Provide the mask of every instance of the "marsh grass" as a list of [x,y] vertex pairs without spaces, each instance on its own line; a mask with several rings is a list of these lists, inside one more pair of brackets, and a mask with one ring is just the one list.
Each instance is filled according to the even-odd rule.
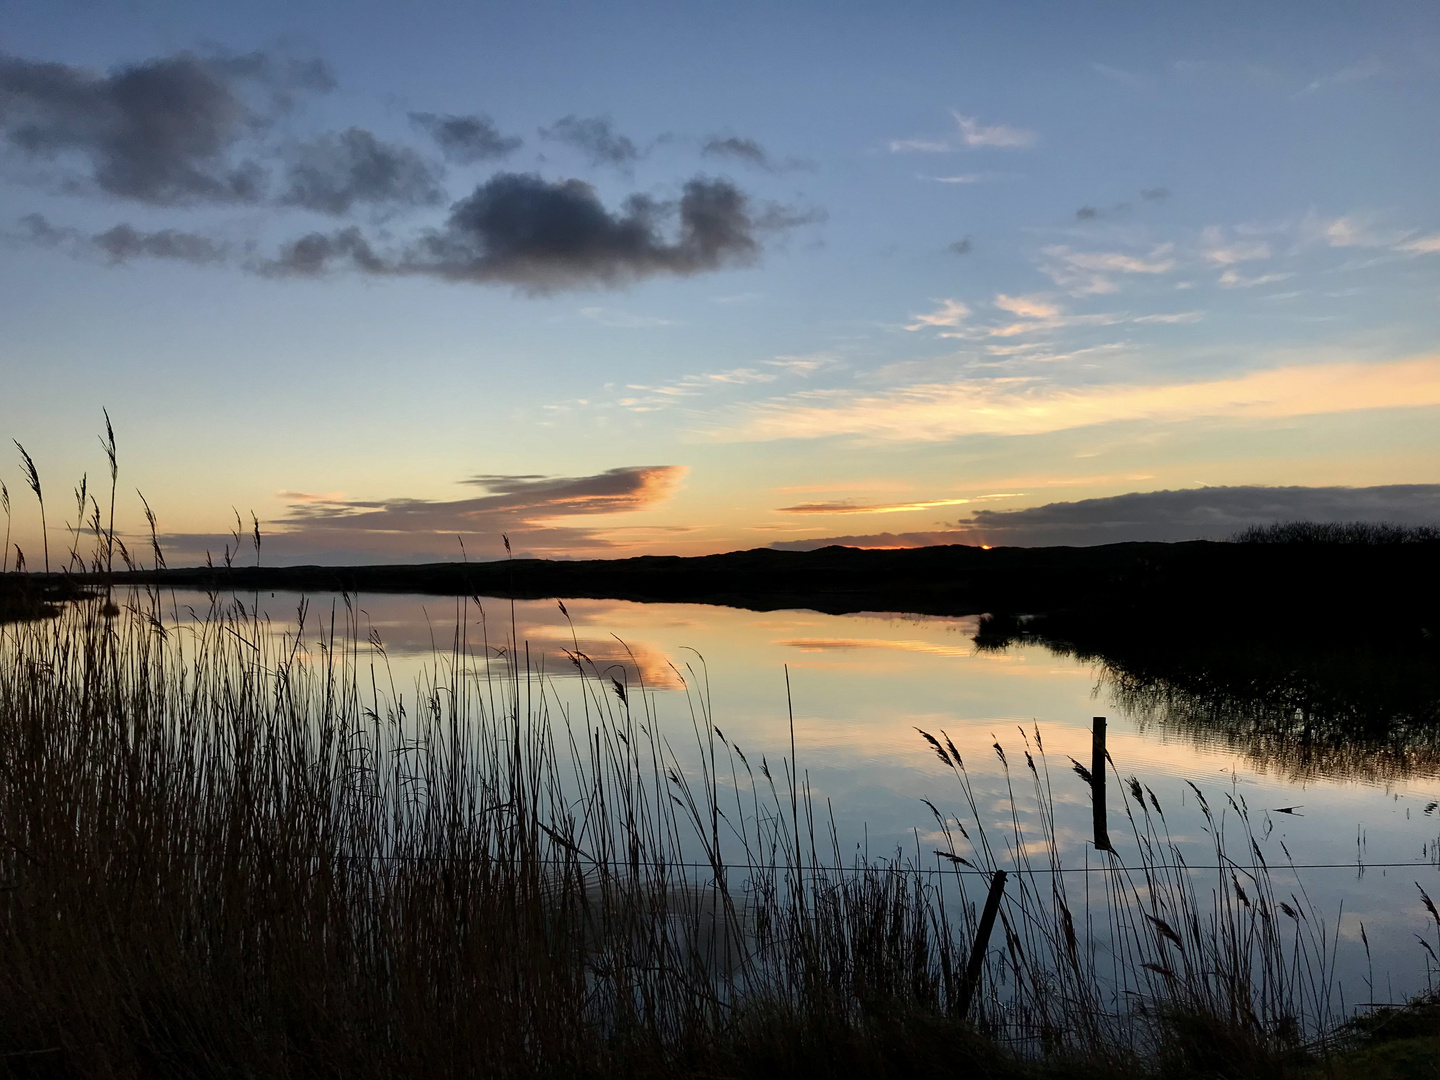
[[[711,718],[702,668],[683,671],[690,717],[667,722],[647,688],[615,679],[576,648],[564,658],[585,676],[566,697],[500,614],[463,601],[453,642],[409,693],[393,685],[381,643],[348,597],[320,613],[302,603],[293,628],[272,627],[246,599],[216,594],[193,621],[154,590],[132,593],[113,618],[98,599],[0,631],[0,1057],[14,1075],[92,1076],[1003,1075],[1060,1069],[1093,1073],[1279,1075],[1326,1039],[1343,1012],[1333,997],[1336,935],[1288,869],[1268,863],[1242,798],[1195,793],[1216,870],[1191,870],[1154,792],[1116,771],[1128,835],[1078,868],[1065,864],[1055,782],[1037,730],[1023,733],[1023,767],[995,745],[1005,784],[1000,821],[947,735],[921,733],[952,776],[959,814],[931,807],[939,847],[850,860],[794,758],[752,761]],[[958,1016],[961,978],[990,873],[1003,867],[1011,876],[970,1016]],[[474,618],[484,647],[467,651]]]

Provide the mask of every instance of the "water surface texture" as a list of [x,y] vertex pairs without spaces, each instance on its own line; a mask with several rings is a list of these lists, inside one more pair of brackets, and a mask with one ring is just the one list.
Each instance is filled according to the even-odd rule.
[[[1440,892],[1436,762],[1422,736],[1391,732],[1383,750],[1330,734],[1318,743],[1300,716],[1290,736],[1278,737],[1274,707],[1239,700],[1232,685],[1208,700],[1192,681],[1183,695],[1031,643],[986,650],[975,645],[980,620],[879,613],[836,616],[796,610],[763,613],[717,606],[593,600],[520,601],[387,595],[347,597],[324,595],[307,600],[306,641],[313,646],[330,623],[356,619],[360,667],[374,664],[380,694],[413,699],[415,679],[457,663],[466,679],[495,682],[521,669],[541,674],[553,707],[582,728],[586,693],[644,708],[684,760],[701,758],[694,718],[707,716],[757,773],[763,760],[780,775],[792,749],[819,813],[832,816],[841,851],[885,856],[899,850],[923,865],[940,865],[934,852],[946,839],[926,799],[949,821],[965,811],[956,779],[919,732],[948,736],[980,794],[979,807],[1001,837],[1033,824],[1036,780],[1053,793],[1059,844],[1068,870],[1079,874],[1108,858],[1093,850],[1091,791],[1071,762],[1091,762],[1093,716],[1106,716],[1111,759],[1107,822],[1122,860],[1135,843],[1126,815],[1130,776],[1149,789],[1197,875],[1216,874],[1211,830],[1224,829],[1231,854],[1250,860],[1242,811],[1273,868],[1293,860],[1300,870],[1276,869],[1285,888],[1313,901],[1341,940],[1337,968],[1347,1002],[1398,1000],[1428,984],[1427,955],[1415,935],[1435,944],[1436,929],[1416,886]],[[258,607],[277,633],[294,632],[300,596],[263,593],[218,599]],[[205,594],[175,594],[173,610],[183,622],[212,603]],[[737,759],[722,752],[716,769],[723,782]],[[1039,837],[1028,830],[1014,843],[1034,844]],[[1363,923],[1370,945],[1368,960],[1359,935]]]

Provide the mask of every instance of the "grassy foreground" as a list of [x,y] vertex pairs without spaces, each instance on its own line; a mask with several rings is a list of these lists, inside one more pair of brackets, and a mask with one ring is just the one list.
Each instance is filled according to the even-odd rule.
[[[1025,1076],[1402,1075],[1435,1033],[1432,1011],[1416,1010],[1392,1040],[1381,1025],[1347,1028],[1333,994],[1336,929],[1266,858],[1242,804],[1212,808],[1197,791],[1223,873],[1184,870],[1159,800],[1136,779],[1113,775],[1128,831],[1081,894],[1061,868],[1048,766],[1036,731],[1012,770],[1011,824],[997,828],[948,737],[921,733],[954,776],[958,814],[933,809],[940,850],[849,862],[794,761],[751,761],[712,721],[696,672],[687,671],[691,715],[672,731],[643,687],[617,682],[577,651],[566,659],[584,674],[578,700],[564,699],[491,612],[484,654],[440,653],[428,678],[402,694],[389,679],[382,642],[364,633],[348,600],[318,616],[302,607],[299,633],[279,633],[232,596],[216,594],[198,622],[182,621],[158,591],[139,591],[110,616],[100,601],[68,605],[58,617],[0,627],[0,1065],[7,1075],[40,1077]],[[1012,875],[976,986],[966,983],[968,954],[990,874],[1002,867]],[[459,618],[485,620],[478,603],[464,603]]]

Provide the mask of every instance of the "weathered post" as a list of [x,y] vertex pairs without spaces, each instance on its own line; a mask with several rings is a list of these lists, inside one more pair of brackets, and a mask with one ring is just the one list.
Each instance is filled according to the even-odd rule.
[[1102,716],[1093,717],[1092,740],[1092,800],[1094,843],[1097,850],[1108,851],[1113,850],[1108,836],[1106,794],[1106,718]]
[[978,988],[989,940],[1002,896],[1007,876],[1006,870],[997,869],[992,877],[990,887],[969,957],[958,1004],[960,1018],[967,1016],[975,992]]

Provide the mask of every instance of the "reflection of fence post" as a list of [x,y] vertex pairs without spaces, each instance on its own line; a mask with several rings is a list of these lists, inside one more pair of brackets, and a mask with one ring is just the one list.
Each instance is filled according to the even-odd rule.
[[1092,798],[1094,843],[1097,850],[1113,851],[1108,835],[1106,797],[1106,718],[1102,716],[1093,717],[1092,744]]
[[959,1015],[963,1019],[968,1013],[971,1002],[980,980],[985,956],[1007,877],[1007,871],[998,868],[992,877],[989,891],[969,957],[958,1004]]

